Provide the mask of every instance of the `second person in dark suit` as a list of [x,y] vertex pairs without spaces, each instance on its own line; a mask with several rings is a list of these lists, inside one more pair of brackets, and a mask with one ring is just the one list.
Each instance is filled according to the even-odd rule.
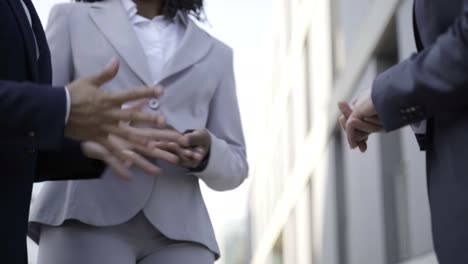
[[418,137],[422,149],[426,149],[428,193],[431,211],[434,243],[436,254],[441,264],[468,263],[468,135],[468,0],[414,0],[414,26],[418,52],[403,62],[392,67],[377,77],[372,88],[372,93],[359,99],[352,110],[345,105],[341,104],[344,115],[341,120],[346,130],[350,145],[354,148],[358,146],[364,150],[367,137],[370,133],[380,130],[382,124],[385,131],[392,131],[410,124],[422,124]]

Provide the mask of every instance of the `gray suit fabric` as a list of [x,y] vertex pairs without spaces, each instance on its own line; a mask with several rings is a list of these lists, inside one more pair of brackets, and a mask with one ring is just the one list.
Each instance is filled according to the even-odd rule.
[[[161,83],[166,91],[160,102],[160,110],[174,128],[182,132],[190,129],[207,128],[211,134],[212,144],[207,168],[200,172],[195,172],[160,161],[154,161],[165,171],[161,177],[151,177],[136,169],[136,177],[129,182],[118,179],[111,171],[106,171],[101,179],[81,182],[46,183],[31,209],[29,234],[35,241],[39,241],[40,224],[58,226],[68,219],[74,219],[93,226],[110,226],[125,223],[142,211],[153,225],[170,239],[196,242],[204,245],[219,255],[219,250],[207,210],[200,189],[199,180],[203,181],[211,188],[218,191],[230,190],[239,186],[248,175],[244,137],[239,113],[233,69],[233,55],[231,49],[202,30],[186,15],[179,14],[187,30],[175,55],[165,66]],[[144,85],[152,85],[148,64],[139,42],[120,1],[110,0],[91,4],[60,4],[52,10],[47,31],[53,61],[54,81],[55,85],[65,85],[72,79],[90,75],[100,71],[114,56],[122,60],[118,77],[103,88],[111,91]]]
[[416,0],[414,14],[416,38],[419,51],[410,58],[386,71],[377,78],[374,84],[372,97],[377,111],[382,120],[387,131],[394,130],[411,123],[428,120],[427,133],[424,140],[420,141],[427,153],[428,188],[435,250],[440,264],[468,263],[468,164],[467,160],[468,154],[468,0]]
[[154,228],[142,213],[141,213],[129,221],[121,225],[106,227],[98,227],[87,225],[77,221],[67,221],[59,227],[43,226],[41,233],[41,245],[38,256],[38,264],[111,264],[180,264],[184,263],[203,264],[214,264],[215,257],[214,253],[204,246],[196,243],[181,242],[168,239]]

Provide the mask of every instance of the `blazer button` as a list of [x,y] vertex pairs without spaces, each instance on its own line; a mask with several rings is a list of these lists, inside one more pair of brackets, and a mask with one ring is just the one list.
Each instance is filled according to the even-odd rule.
[[31,137],[35,137],[35,132],[31,131],[29,133],[30,138]]
[[160,106],[160,103],[158,99],[151,99],[148,104],[151,109],[154,110],[158,110]]

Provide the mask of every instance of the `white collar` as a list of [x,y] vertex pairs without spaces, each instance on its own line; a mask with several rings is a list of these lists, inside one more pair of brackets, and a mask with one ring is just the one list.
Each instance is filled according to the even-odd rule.
[[134,17],[137,13],[137,7],[135,3],[131,0],[121,0],[122,3],[125,10],[130,18]]
[[158,16],[150,20],[146,18],[142,17],[137,14],[138,12],[137,5],[132,1],[134,0],[121,0],[121,1],[126,12],[130,20],[133,24],[138,24],[147,22],[152,21],[157,21],[160,23],[164,24],[165,27],[169,25],[173,22],[177,22],[182,21],[185,25],[187,21],[186,15],[179,11],[178,11],[176,15],[172,20],[168,19],[167,19],[163,16]]

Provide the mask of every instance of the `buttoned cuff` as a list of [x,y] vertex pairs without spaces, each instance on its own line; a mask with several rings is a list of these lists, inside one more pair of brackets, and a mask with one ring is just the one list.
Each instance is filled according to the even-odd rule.
[[427,130],[427,121],[425,120],[420,122],[411,124],[411,127],[414,133],[417,134],[426,134]]

